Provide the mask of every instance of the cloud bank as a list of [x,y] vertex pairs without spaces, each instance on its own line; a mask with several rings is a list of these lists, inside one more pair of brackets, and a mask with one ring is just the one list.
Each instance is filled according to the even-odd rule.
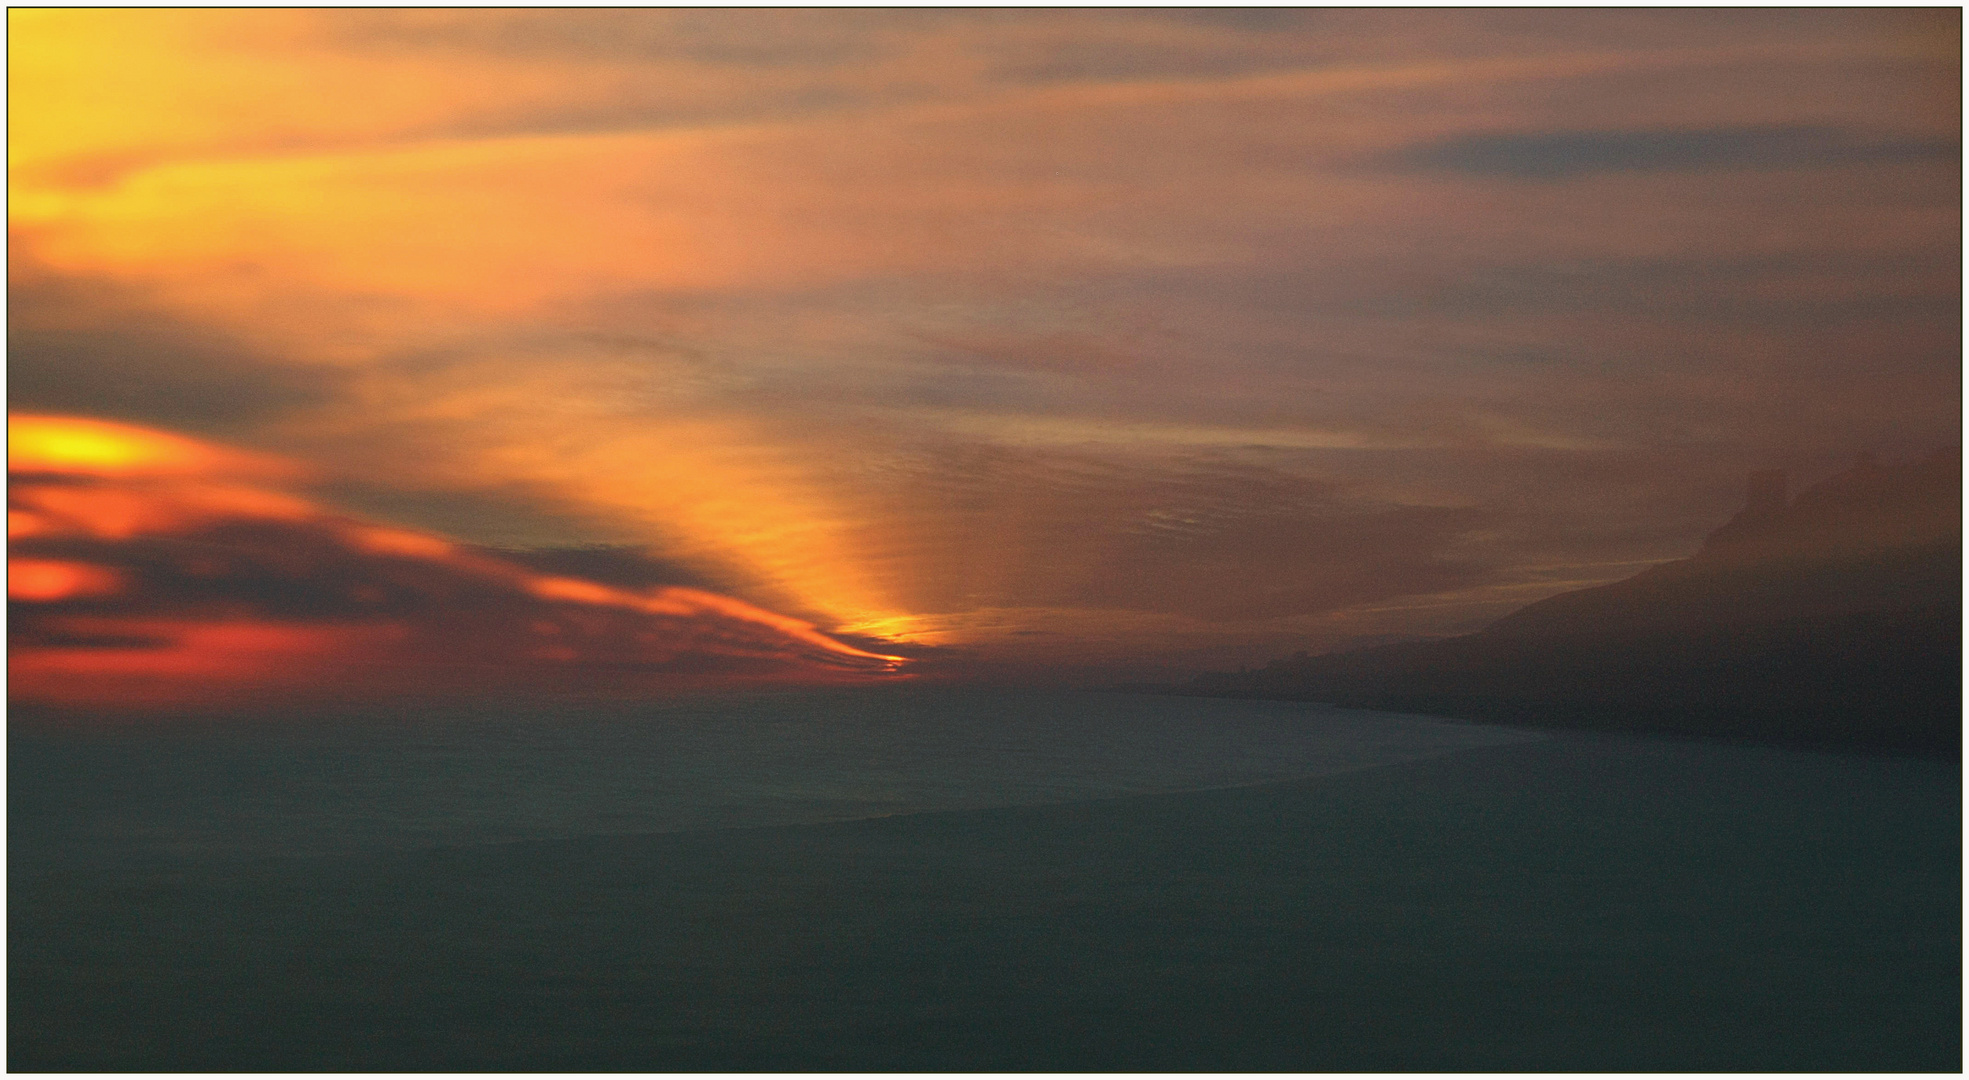
[[622,586],[541,571],[436,537],[337,514],[274,485],[299,473],[288,463],[150,429],[69,417],[12,415],[9,426],[9,514],[10,694],[15,700],[70,705],[187,705],[274,696],[304,699],[413,694],[648,693],[733,683],[822,682],[885,676],[903,662],[833,640],[806,623],[712,591],[674,585]]

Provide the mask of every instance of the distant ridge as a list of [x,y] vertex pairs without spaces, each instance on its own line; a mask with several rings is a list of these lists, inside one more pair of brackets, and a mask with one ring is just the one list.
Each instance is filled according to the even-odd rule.
[[1783,473],[1753,473],[1746,506],[1688,558],[1662,564],[1620,582],[1551,597],[1515,611],[1473,635],[1273,661],[1259,671],[1202,674],[1183,694],[1292,699],[1537,725],[1753,738],[1827,747],[1959,756],[1961,741],[1961,462],[1958,448],[1887,466],[1864,454],[1856,465],[1787,499]]

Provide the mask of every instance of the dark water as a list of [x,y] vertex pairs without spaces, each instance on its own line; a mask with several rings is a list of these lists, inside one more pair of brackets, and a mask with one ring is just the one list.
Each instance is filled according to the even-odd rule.
[[1286,703],[1221,701],[1134,695],[1033,693],[899,688],[703,698],[643,706],[349,713],[266,722],[181,722],[138,729],[15,723],[10,814],[18,853],[143,863],[154,856],[335,854],[366,850],[828,821],[934,810],[973,809],[1246,784],[1375,766],[1538,737],[1506,729]]
[[1300,1070],[1955,1070],[1960,1067],[1961,777],[1955,764],[1643,739],[1525,732],[1291,704],[1107,695],[894,691],[748,697],[558,714],[354,716],[112,729],[55,728],[17,717],[9,741],[9,1067],[15,1070]]

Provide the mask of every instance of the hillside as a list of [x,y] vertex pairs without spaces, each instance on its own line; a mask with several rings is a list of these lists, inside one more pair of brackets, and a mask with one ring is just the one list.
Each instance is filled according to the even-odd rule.
[[1787,500],[1781,474],[1755,474],[1745,510],[1709,536],[1698,553],[1608,585],[1554,596],[1521,609],[1468,636],[1275,661],[1256,671],[1201,675],[1186,692],[1222,696],[1296,699],[1525,724],[1769,739],[1799,744],[1958,755],[1961,735],[1961,485],[1959,452],[1949,451],[1907,464],[1882,465],[1869,458]]

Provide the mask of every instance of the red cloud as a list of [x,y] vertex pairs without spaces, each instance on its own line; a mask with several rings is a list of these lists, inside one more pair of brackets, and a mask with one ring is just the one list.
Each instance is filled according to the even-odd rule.
[[477,693],[640,693],[741,682],[829,682],[891,675],[903,661],[838,642],[806,623],[717,593],[683,587],[621,588],[573,577],[547,575],[434,536],[356,520],[267,485],[302,474],[288,463],[143,428],[73,417],[10,416],[9,503],[10,700],[86,706],[182,705],[250,699]]

